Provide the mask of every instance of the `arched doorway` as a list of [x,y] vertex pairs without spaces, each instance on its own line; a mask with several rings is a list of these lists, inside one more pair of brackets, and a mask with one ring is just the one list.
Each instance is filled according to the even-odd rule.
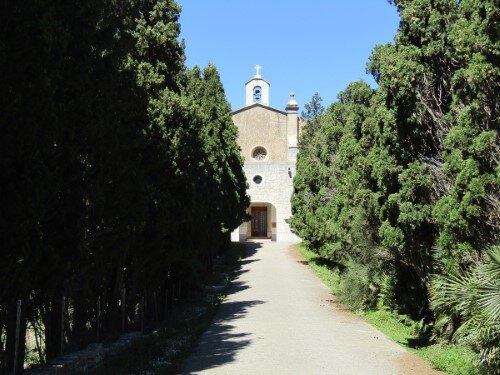
[[250,216],[250,220],[240,225],[241,226],[231,233],[231,240],[238,242],[245,241],[252,238],[265,239],[270,239],[275,242],[277,238],[277,211],[275,206],[269,202],[251,202],[250,206],[248,207],[247,212]]

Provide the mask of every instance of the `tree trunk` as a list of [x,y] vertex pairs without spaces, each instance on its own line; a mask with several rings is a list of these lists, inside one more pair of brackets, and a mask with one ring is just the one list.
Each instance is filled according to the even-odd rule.
[[27,323],[26,316],[26,304],[21,306],[21,314],[19,336],[18,335],[19,340],[17,348],[17,363],[15,363],[16,340],[17,338],[16,332],[17,328],[17,301],[13,301],[6,307],[6,334],[5,367],[4,371],[7,373],[14,373],[19,374],[23,372],[26,344],[25,340],[26,334],[26,327]]
[[42,314],[42,317],[45,328],[45,336],[46,354],[47,362],[55,358],[60,355],[61,341],[61,297],[58,298],[54,298],[51,302],[48,302]]

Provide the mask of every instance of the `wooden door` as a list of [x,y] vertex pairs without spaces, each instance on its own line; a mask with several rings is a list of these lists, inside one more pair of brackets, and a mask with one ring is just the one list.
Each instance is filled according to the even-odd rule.
[[267,237],[267,207],[252,207],[251,212],[252,219],[251,222],[251,233],[252,237]]

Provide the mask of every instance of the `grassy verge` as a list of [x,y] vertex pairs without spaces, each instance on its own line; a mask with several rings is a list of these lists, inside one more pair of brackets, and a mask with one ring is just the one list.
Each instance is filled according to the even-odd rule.
[[[96,375],[113,374],[177,374],[184,360],[196,344],[201,335],[211,323],[219,305],[225,298],[225,294],[211,295],[201,291],[191,295],[188,299],[172,309],[169,319],[150,335],[134,343],[132,347],[109,359],[105,360],[103,364],[91,373]],[[234,274],[239,268],[239,260],[243,253],[243,248],[236,244],[216,268],[216,272],[208,277],[207,283],[221,283],[228,280],[221,280],[227,278],[232,279]]]
[[[419,347],[413,347],[408,344],[417,339],[417,337],[414,327],[417,322],[412,322],[406,317],[399,317],[387,310],[370,310],[368,311],[354,311],[359,315],[396,342],[415,354],[431,363],[435,368],[446,372],[451,375],[478,375],[483,373],[481,369],[476,365],[479,361],[479,355],[467,347],[458,345],[440,344],[436,344]],[[334,294],[338,293],[341,276],[339,270],[324,263],[319,256],[301,245],[300,252],[309,265]]]

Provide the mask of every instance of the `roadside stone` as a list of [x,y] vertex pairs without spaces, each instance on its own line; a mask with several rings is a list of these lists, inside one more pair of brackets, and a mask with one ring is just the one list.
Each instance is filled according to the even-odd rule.
[[101,343],[95,343],[88,345],[85,349],[65,355],[54,360],[42,367],[37,369],[26,371],[28,375],[62,375],[80,373],[85,373],[100,363],[103,359],[117,355],[125,349],[130,347],[134,342],[145,337],[141,332],[132,332],[123,335],[116,341],[109,346],[105,346]]

